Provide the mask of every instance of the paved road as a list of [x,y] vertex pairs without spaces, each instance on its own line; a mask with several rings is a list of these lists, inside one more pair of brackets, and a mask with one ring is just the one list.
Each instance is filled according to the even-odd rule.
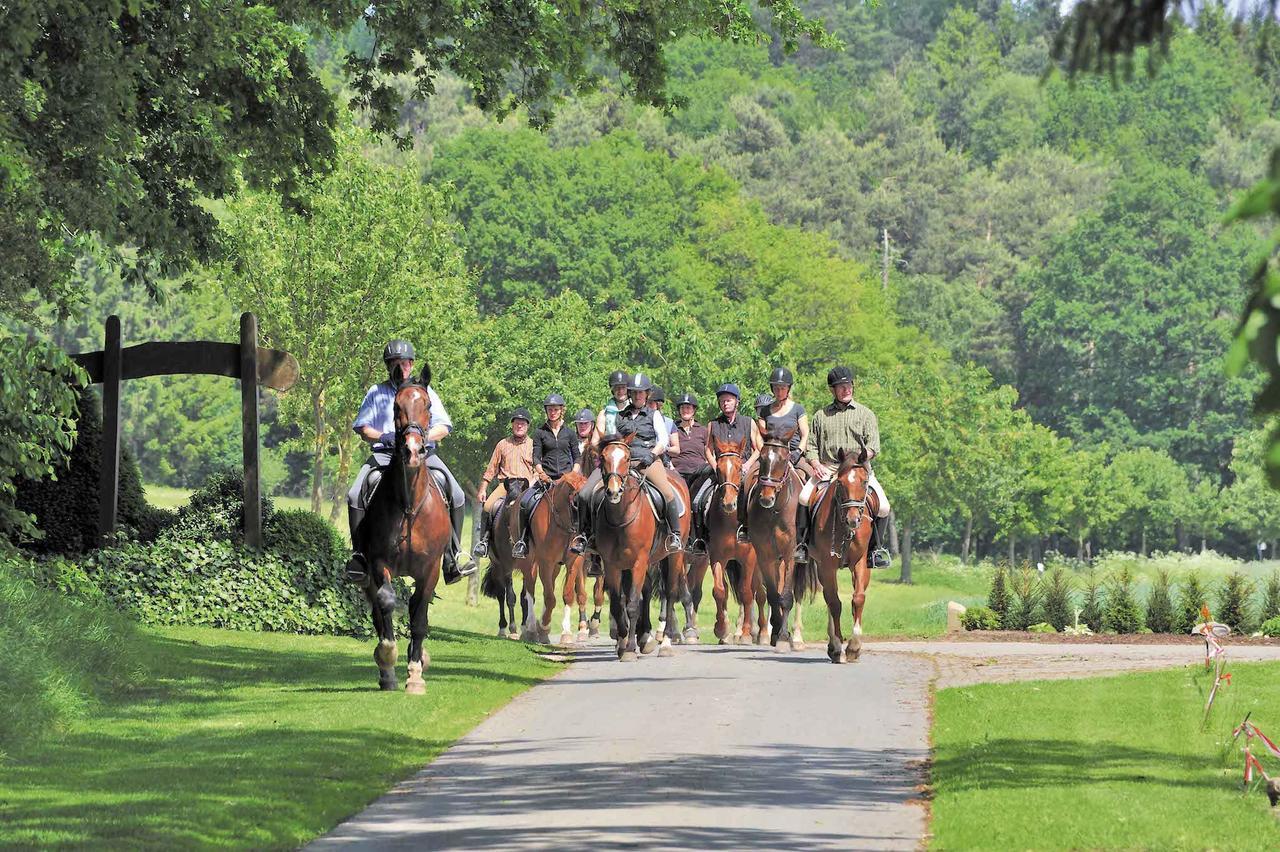
[[315,843],[311,848],[520,849],[613,848],[672,849],[915,849],[925,832],[925,810],[913,800],[927,753],[927,687],[934,666],[925,658],[868,649],[859,663],[836,667],[827,662],[821,643],[804,652],[781,654],[764,647],[684,646],[671,658],[644,657],[637,663],[619,664],[608,646],[589,646],[563,674],[525,693],[463,738],[430,766]]

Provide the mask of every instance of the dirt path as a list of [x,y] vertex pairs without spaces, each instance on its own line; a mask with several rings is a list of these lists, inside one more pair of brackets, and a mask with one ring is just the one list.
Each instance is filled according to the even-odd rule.
[[[838,667],[827,662],[822,645],[787,656],[762,647],[678,647],[676,657],[619,664],[604,643],[581,650],[564,673],[524,694],[472,731],[432,764],[312,845],[318,849],[355,846],[380,849],[498,849],[632,848],[655,849],[914,849],[924,841],[926,807],[916,798],[927,753],[929,681],[945,686],[1004,680],[1085,676],[1195,664],[1203,653],[1194,642],[1174,645],[1061,644],[1005,642],[872,642],[859,663]],[[1280,659],[1280,647],[1236,647],[1228,650],[1233,660]]]

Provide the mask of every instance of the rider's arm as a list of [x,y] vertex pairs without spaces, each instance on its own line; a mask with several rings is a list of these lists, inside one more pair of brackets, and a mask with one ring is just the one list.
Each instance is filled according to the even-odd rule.
[[676,432],[669,432],[669,438],[668,453],[673,458],[680,453],[680,444],[678,431]]
[[453,429],[453,423],[442,401],[433,388],[429,386],[427,390],[430,404],[430,417],[426,440],[430,442],[437,442],[450,435]]
[[501,442],[494,448],[489,462],[481,478],[481,485],[478,494],[482,501],[486,499],[488,486],[497,475],[499,462],[501,457]]
[[751,425],[750,432],[750,439],[751,453],[746,462],[748,464],[755,460],[763,446],[763,439],[755,421],[750,421]]
[[670,437],[667,430],[665,420],[660,414],[653,417],[656,435],[656,442],[653,451],[653,456],[658,457],[664,455],[667,451],[670,441]]
[[379,386],[375,385],[369,388],[353,423],[353,431],[365,440],[371,443],[375,443],[379,441],[383,433],[382,427],[387,419],[385,411],[381,410]]
[[878,420],[876,416],[873,412],[868,411],[868,421],[865,439],[867,447],[867,461],[869,461],[877,456],[880,450],[880,438],[878,426]]
[[606,420],[606,413],[603,407],[597,416],[595,428],[592,438],[593,446],[598,446],[605,430]]
[[808,445],[809,427],[807,414],[803,414],[799,416],[797,423],[800,441],[799,446],[799,450],[802,455],[806,455],[807,445]]

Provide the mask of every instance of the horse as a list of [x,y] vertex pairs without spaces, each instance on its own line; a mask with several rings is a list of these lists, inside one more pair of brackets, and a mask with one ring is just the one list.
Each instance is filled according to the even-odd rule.
[[[878,498],[868,486],[870,470],[866,463],[868,454],[865,443],[856,454],[840,451],[837,455],[839,467],[831,482],[819,495],[812,509],[813,545],[810,549],[810,559],[815,564],[828,611],[828,657],[836,664],[846,663],[849,657],[856,661],[861,653],[862,616],[870,574],[868,563],[868,546],[872,531],[872,520],[878,507]],[[853,613],[852,635],[845,646],[841,628],[841,605],[836,575],[842,566],[851,567],[855,586],[851,601]]]
[[[596,548],[603,562],[606,586],[610,596],[610,613],[617,640],[616,650],[620,661],[636,661],[638,652],[647,654],[658,648],[659,657],[673,654],[669,637],[663,637],[660,645],[654,635],[649,603],[656,592],[664,602],[664,613],[674,613],[674,595],[679,589],[670,584],[672,560],[666,560],[658,534],[659,526],[642,484],[643,474],[631,470],[632,435],[607,437],[601,451],[601,465],[604,499],[596,516]],[[649,567],[660,561],[667,561],[667,570],[650,572]],[[689,512],[685,511],[682,533],[687,534]]]
[[562,627],[562,634],[568,634],[571,626],[570,617],[575,601],[579,611],[577,641],[581,643],[599,635],[602,610],[605,599],[604,578],[602,574],[594,577],[592,596],[594,610],[589,617],[586,609],[588,598],[586,569],[589,557],[571,552],[566,555],[566,572],[563,590],[563,602],[566,609],[565,617]]
[[398,688],[395,669],[398,653],[393,618],[395,603],[392,581],[395,576],[411,578],[415,587],[409,602],[410,624],[406,692],[423,695],[426,685],[421,673],[431,660],[423,645],[428,629],[428,607],[440,577],[443,556],[452,536],[447,498],[425,463],[430,403],[426,387],[430,376],[427,370],[419,383],[407,383],[398,390],[394,402],[395,444],[391,462],[369,502],[366,517],[357,530],[358,547],[366,556],[370,568],[364,589],[371,606],[374,628],[379,641],[373,654],[379,670],[379,687],[385,691]]
[[[766,436],[759,458],[758,472],[747,504],[748,532],[767,594],[767,601],[770,608],[771,643],[781,649],[799,650],[804,648],[799,600],[813,591],[808,564],[793,565],[796,536],[796,516],[802,484],[799,473],[791,462],[789,445],[795,429],[790,429],[784,434]],[[797,608],[793,627],[789,627],[793,604]]]
[[[743,499],[742,490],[744,462],[750,439],[744,436],[738,443],[722,443],[713,432],[708,437],[708,444],[715,461],[715,487],[710,497],[707,522],[707,546],[708,560],[713,578],[713,591],[717,612],[714,632],[721,644],[748,644],[766,641],[763,594],[758,602],[760,612],[759,622],[753,631],[751,613],[758,582],[755,551],[749,542],[739,542],[737,538],[738,518],[738,500]],[[735,630],[728,625],[726,577],[736,600],[742,606],[742,620]]]
[[[573,501],[578,491],[585,483],[585,476],[570,470],[552,484],[536,505],[528,520],[529,551],[530,559],[542,588],[543,598],[543,611],[540,619],[526,622],[526,636],[543,643],[548,643],[551,619],[555,608],[555,582],[561,564],[565,564],[569,545],[573,532]],[[560,637],[560,645],[570,644],[575,640],[569,631],[570,612],[567,607]],[[525,586],[531,611],[533,590],[532,585]],[[566,577],[565,589],[569,589],[569,578]]]
[[[511,567],[508,563],[492,558],[493,548],[490,548],[491,555],[481,583],[482,594],[498,602],[499,616],[497,636],[512,639],[518,639],[516,608],[516,598]],[[483,511],[482,502],[476,510]]]
[[[512,553],[515,540],[516,518],[523,489],[511,485],[501,505],[492,530],[488,567],[482,582],[482,593],[499,601],[499,621],[498,636],[529,641],[538,641],[537,633],[532,623],[533,591],[536,580],[536,572],[532,555],[517,559]],[[518,572],[522,577],[520,631],[516,632],[514,577]],[[506,616],[510,611],[510,621]]]
[[680,595],[685,614],[685,627],[682,634],[684,641],[689,644],[699,644],[700,634],[697,627],[697,615],[703,595],[703,583],[710,564],[708,555],[703,552],[689,555],[685,580],[681,586]]

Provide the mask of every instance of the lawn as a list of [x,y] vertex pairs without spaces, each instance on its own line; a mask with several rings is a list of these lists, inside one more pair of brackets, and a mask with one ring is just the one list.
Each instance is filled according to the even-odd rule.
[[[1280,663],[1232,665],[1233,683],[1218,699],[1209,725],[1202,732],[1200,720],[1209,679],[1201,667],[1073,681],[1048,681],[943,689],[935,696],[932,847],[938,849],[1274,849],[1280,846],[1280,828],[1261,791],[1242,795],[1242,743],[1232,744],[1229,733],[1246,713],[1273,739],[1280,731]],[[1269,772],[1280,770],[1275,758],[1261,757]]]
[[62,735],[9,757],[0,772],[0,847],[187,848],[193,847],[294,848],[330,828],[424,765],[486,716],[526,688],[560,669],[525,645],[441,628],[433,629],[427,696],[378,692],[371,643],[349,639],[183,628],[145,631],[143,645],[148,674],[144,693],[110,699]]

